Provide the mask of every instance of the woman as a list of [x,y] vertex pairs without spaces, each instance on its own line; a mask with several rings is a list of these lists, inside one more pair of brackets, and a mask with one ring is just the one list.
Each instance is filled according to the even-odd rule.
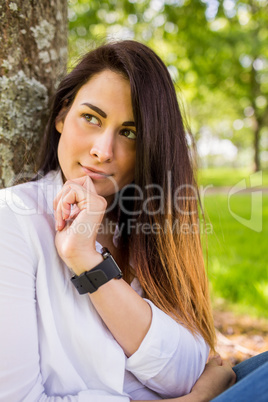
[[[155,400],[188,394],[203,371],[210,347],[213,352],[215,337],[198,230],[192,230],[198,226],[198,195],[184,129],[172,81],[164,64],[149,48],[132,40],[102,46],[87,54],[81,62],[61,83],[56,93],[45,135],[39,171],[45,176],[40,179],[1,191],[1,229],[5,234],[1,240],[1,301],[5,307],[1,312],[1,358],[0,399],[5,401],[34,400],[103,401]],[[233,383],[234,375],[225,367],[224,381],[219,380],[224,389]]]

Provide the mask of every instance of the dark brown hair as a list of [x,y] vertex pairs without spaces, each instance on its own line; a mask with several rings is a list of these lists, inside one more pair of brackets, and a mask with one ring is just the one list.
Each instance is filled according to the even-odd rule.
[[[213,349],[215,336],[209,298],[208,286],[199,234],[198,205],[198,192],[194,177],[191,156],[174,86],[168,70],[160,58],[149,47],[134,41],[122,41],[103,45],[85,55],[75,69],[63,79],[56,93],[45,135],[40,166],[44,174],[59,167],[57,152],[59,134],[55,127],[55,120],[65,104],[70,106],[79,89],[94,75],[108,69],[120,73],[130,81],[133,111],[137,131],[136,152],[135,183],[143,192],[147,210],[145,212],[143,202],[136,197],[127,203],[127,211],[119,210],[119,226],[124,228],[118,246],[121,251],[123,272],[125,266],[125,279],[129,278],[128,265],[129,257],[146,296],[160,308],[174,317],[194,333],[200,333]],[[129,229],[128,223],[135,211],[141,211],[135,215],[136,228],[146,224],[158,229],[148,234]],[[160,212],[159,205],[159,187],[164,192],[164,205]],[[179,194],[175,204],[172,199],[179,188]],[[135,189],[122,189],[135,196]],[[187,233],[180,228],[188,228]]]

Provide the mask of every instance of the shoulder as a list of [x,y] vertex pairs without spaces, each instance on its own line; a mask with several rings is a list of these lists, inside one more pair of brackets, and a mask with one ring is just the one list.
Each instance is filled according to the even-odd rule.
[[51,171],[41,179],[21,184],[0,190],[0,211],[1,215],[4,213],[12,213],[18,216],[29,216],[44,212],[53,213],[53,199],[62,186],[62,179],[59,171]]
[[39,180],[25,183],[1,190],[0,191],[0,231],[6,235],[1,238],[0,245],[1,253],[7,255],[8,249],[11,254],[8,259],[13,259],[16,254],[24,255],[24,259],[28,261],[30,259],[33,263],[28,266],[36,266],[37,262],[45,251],[54,247],[54,229],[53,202],[54,196],[62,185],[61,180],[58,176],[58,172],[52,172]]
[[52,231],[54,227],[53,200],[62,185],[62,181],[60,173],[54,171],[49,173],[39,180],[25,183],[1,190],[0,191],[0,230],[3,232],[9,231],[13,238],[19,236],[31,245],[45,238],[45,234]]

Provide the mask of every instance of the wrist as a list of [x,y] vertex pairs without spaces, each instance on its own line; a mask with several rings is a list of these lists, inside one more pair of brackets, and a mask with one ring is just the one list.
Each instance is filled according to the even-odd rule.
[[89,271],[94,268],[103,261],[103,257],[100,253],[95,250],[90,253],[89,254],[88,262],[87,263],[85,267],[86,268],[85,271]]
[[[98,290],[98,288],[113,279],[118,279],[122,278],[122,272],[118,266],[107,248],[103,248],[102,251],[101,258],[102,258],[101,262],[96,265],[92,268],[82,272],[80,275],[74,275],[71,279],[72,282],[79,294],[92,293]],[[99,261],[94,259],[94,264]],[[91,266],[93,262],[91,259]],[[94,257],[97,257],[96,253]]]
[[89,271],[94,268],[103,261],[103,259],[102,255],[95,250],[94,251],[90,251],[85,254],[85,255],[81,253],[78,258],[75,258],[75,262],[71,262],[67,263],[68,267],[74,272],[74,274],[78,276],[87,271]]

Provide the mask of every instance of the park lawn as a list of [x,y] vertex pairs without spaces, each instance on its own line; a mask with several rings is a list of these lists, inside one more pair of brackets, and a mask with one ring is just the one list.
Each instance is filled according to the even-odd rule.
[[[206,169],[200,169],[198,173],[198,184],[204,187],[211,185],[214,187],[224,186],[233,186],[245,178],[247,183],[249,186],[249,177],[254,173],[248,169],[243,169],[221,168],[210,168]],[[268,187],[268,170],[262,170],[262,187]]]
[[[245,226],[232,216],[231,211],[246,219],[250,219],[251,201],[251,194],[233,195],[230,200],[230,211],[228,207],[228,194],[212,194],[204,196],[204,202],[205,210],[209,219],[206,223],[206,227],[203,223],[203,231],[201,226],[201,233],[207,231],[208,257],[208,273],[212,291],[212,300],[216,301],[219,298],[223,298],[227,308],[232,306],[236,311],[264,317],[268,317],[268,268],[267,249],[268,227],[268,194],[263,193],[263,205],[257,205],[254,212],[256,213],[254,224],[260,231],[260,223],[259,221],[262,215],[262,228],[260,232],[255,231]],[[206,236],[202,236],[203,241]]]

